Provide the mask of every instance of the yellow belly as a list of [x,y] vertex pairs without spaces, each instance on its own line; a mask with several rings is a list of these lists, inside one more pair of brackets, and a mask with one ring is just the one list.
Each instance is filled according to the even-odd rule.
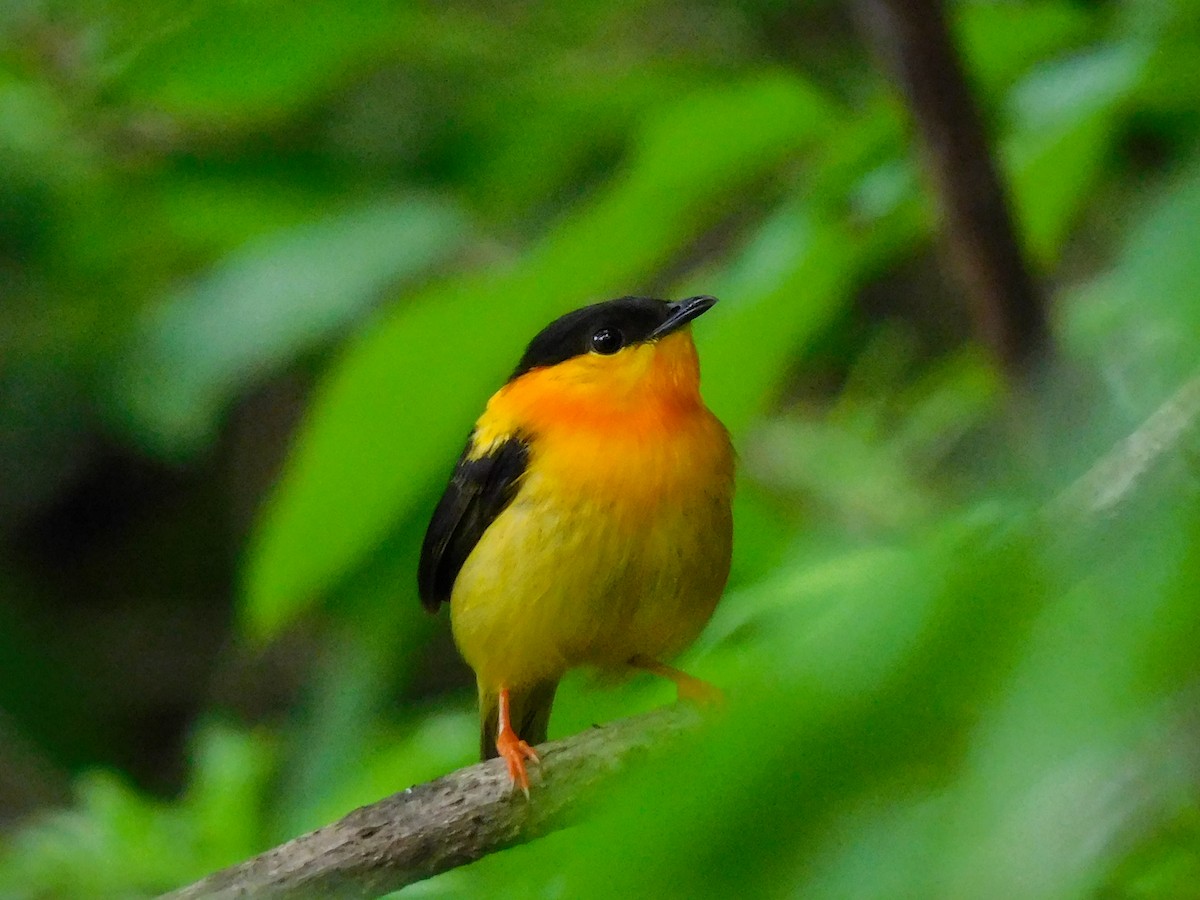
[[635,654],[665,659],[693,642],[710,617],[724,587],[730,565],[732,455],[723,428],[705,412],[706,416],[665,444],[632,435],[600,442],[576,439],[535,443],[528,473],[513,503],[490,525],[456,577],[450,605],[455,640],[483,686],[494,690],[558,677],[572,667],[620,668]]

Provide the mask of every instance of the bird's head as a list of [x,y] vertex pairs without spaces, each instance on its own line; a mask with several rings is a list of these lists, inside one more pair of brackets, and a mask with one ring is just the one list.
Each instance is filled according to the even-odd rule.
[[553,407],[556,415],[574,420],[646,413],[655,414],[699,405],[699,363],[688,324],[718,302],[712,296],[696,296],[675,302],[639,297],[626,297],[591,305],[562,316],[543,329],[529,344],[511,378],[495,398],[535,416],[539,408]]

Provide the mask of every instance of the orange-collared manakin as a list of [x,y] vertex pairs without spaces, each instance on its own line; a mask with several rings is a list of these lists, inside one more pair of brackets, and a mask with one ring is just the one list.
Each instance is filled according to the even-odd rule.
[[701,399],[698,357],[689,324],[717,301],[697,295],[677,302],[630,296],[588,306],[557,319],[534,337],[508,381],[493,395],[471,433],[425,535],[418,575],[420,598],[431,611],[449,600],[455,642],[477,676],[483,757],[503,756],[514,784],[528,793],[527,760],[538,760],[531,745],[544,741],[557,684],[567,670],[585,665],[607,671],[643,668],[674,680],[682,697],[716,690],[662,662],[689,645],[706,625],[725,586],[731,559],[734,456],[727,431]]

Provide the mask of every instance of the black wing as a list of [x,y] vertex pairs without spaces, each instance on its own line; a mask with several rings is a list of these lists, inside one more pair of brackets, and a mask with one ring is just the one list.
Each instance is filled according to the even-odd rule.
[[473,447],[473,437],[460,457],[450,481],[433,515],[424,539],[418,570],[418,586],[420,598],[427,609],[435,611],[440,603],[449,601],[453,585],[462,566],[486,529],[514,498],[528,463],[529,451],[528,444],[515,435],[491,449],[486,455],[473,459],[467,458]]

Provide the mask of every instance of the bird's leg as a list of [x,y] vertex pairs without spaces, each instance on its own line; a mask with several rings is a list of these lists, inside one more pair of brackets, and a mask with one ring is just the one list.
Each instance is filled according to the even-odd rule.
[[719,706],[724,703],[724,695],[721,690],[711,684],[651,658],[639,655],[630,659],[630,665],[675,682],[678,700],[690,702],[703,706]]
[[522,790],[528,799],[529,793],[529,782],[525,764],[526,759],[540,763],[537,753],[515,733],[510,720],[510,697],[508,688],[499,690],[498,699],[498,715],[499,721],[496,742],[497,752],[505,761],[509,775],[514,785]]

